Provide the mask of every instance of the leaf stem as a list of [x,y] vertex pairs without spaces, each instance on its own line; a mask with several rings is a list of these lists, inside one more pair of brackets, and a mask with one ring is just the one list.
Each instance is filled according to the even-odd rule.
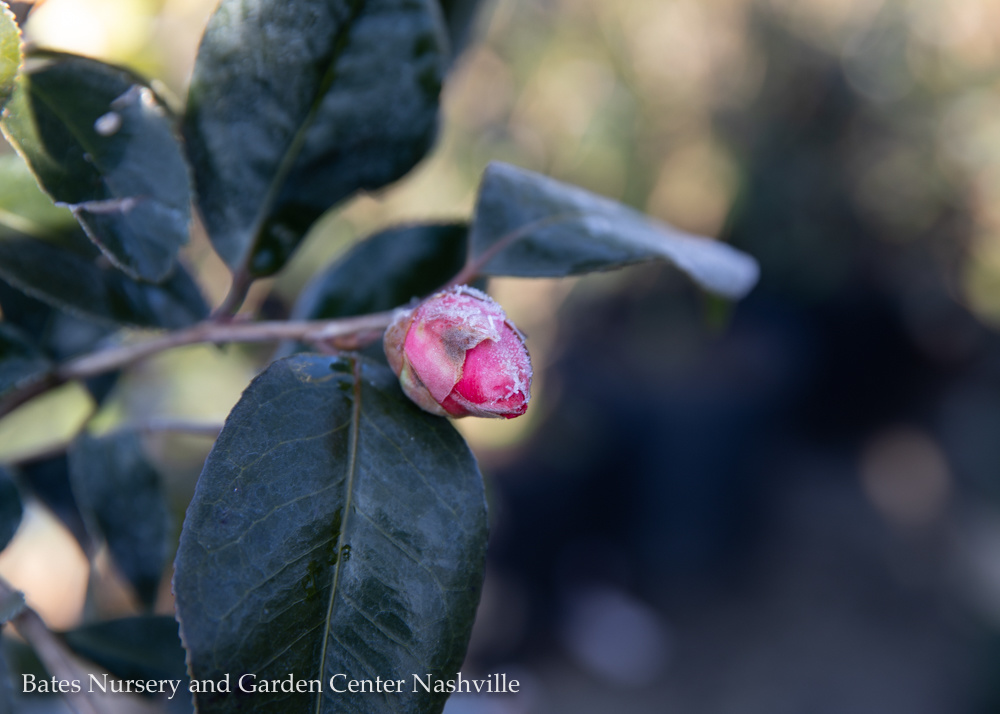
[[[217,438],[223,427],[222,422],[194,421],[181,418],[165,417],[151,417],[145,420],[127,424],[121,430],[134,430],[147,434],[171,433],[213,439]],[[45,445],[37,449],[13,454],[12,456],[0,456],[0,466],[28,464],[56,457],[66,453],[71,446],[72,440]]]
[[360,316],[329,320],[243,322],[217,322],[211,318],[190,327],[134,343],[104,349],[69,360],[56,368],[48,378],[36,381],[14,391],[0,401],[0,418],[34,397],[54,387],[70,381],[88,378],[125,367],[161,352],[181,346],[204,343],[217,344],[232,342],[250,343],[295,340],[327,346],[343,350],[360,348],[373,341],[391,323],[393,312],[387,311]]
[[181,418],[161,417],[152,417],[135,425],[139,431],[151,434],[167,432],[192,436],[201,436],[212,439],[217,438],[223,427],[223,423],[203,421],[193,421]]
[[254,279],[244,268],[233,273],[233,280],[228,293],[221,304],[213,312],[209,319],[215,322],[225,322],[231,319],[239,310],[246,298]]
[[[51,632],[37,613],[28,606],[24,606],[20,613],[9,621],[31,646],[48,672],[59,680],[84,681],[87,674],[75,660],[73,656],[61,641]],[[66,693],[67,704],[77,714],[100,714],[96,704],[85,689],[79,693]],[[17,596],[16,592],[4,579],[0,578],[0,602]]]
[[471,247],[465,264],[458,274],[441,289],[445,289],[457,285],[469,284],[476,279],[482,276],[482,271],[494,257],[514,243],[528,236],[534,231],[547,225],[562,222],[576,214],[558,213],[529,222],[499,238],[483,252],[478,255],[473,255]]

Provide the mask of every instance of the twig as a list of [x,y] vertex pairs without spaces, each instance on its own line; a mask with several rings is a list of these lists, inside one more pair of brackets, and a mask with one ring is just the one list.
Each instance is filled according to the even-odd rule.
[[[124,367],[157,353],[181,346],[201,343],[260,342],[295,340],[312,343],[327,349],[342,350],[358,349],[374,341],[391,322],[393,313],[389,311],[354,317],[323,321],[287,321],[243,322],[233,321],[232,317],[242,304],[253,279],[246,270],[236,271],[229,293],[221,305],[208,319],[193,326],[133,344],[105,349],[70,360],[46,376],[23,386],[0,400],[0,418],[40,394],[69,381],[87,378]],[[540,228],[567,220],[576,214],[559,213],[530,222],[501,237],[482,253],[474,257],[470,255],[462,269],[444,288],[473,282],[493,258],[512,244]]]
[[213,439],[217,438],[223,427],[222,423],[212,422],[198,422],[179,418],[163,417],[152,417],[138,424],[137,428],[143,432],[154,434],[165,432],[196,436],[202,436]]
[[[51,632],[37,613],[26,605],[19,614],[12,618],[10,622],[31,646],[48,672],[58,680],[71,681],[84,681],[88,675],[77,663],[64,644]],[[65,694],[67,703],[76,714],[99,714],[99,710],[85,687],[79,692]],[[15,591],[6,581],[0,578],[0,600],[15,596]]]
[[239,310],[245,301],[250,288],[253,282],[253,277],[245,270],[239,270],[234,273],[233,278],[229,291],[223,301],[215,310],[209,318],[211,322],[225,322],[231,319]]
[[[171,417],[152,417],[143,421],[125,423],[121,428],[125,430],[135,430],[148,434],[158,434],[167,432],[216,439],[224,426],[221,422],[203,422]],[[0,465],[4,466],[29,464],[59,456],[67,452],[71,445],[72,441],[64,441],[52,444],[48,444],[33,451],[27,451],[0,458]]]
[[441,289],[445,289],[457,285],[469,284],[481,276],[481,272],[494,257],[517,241],[527,237],[534,231],[547,225],[562,222],[577,215],[563,212],[532,221],[502,236],[483,252],[477,256],[472,256],[471,249],[465,264],[459,273]]
[[13,392],[0,401],[0,418],[34,397],[54,387],[72,380],[84,379],[125,367],[148,357],[173,348],[199,343],[262,342],[293,340],[332,346],[338,349],[356,349],[370,343],[392,320],[392,310],[363,316],[321,321],[217,322],[210,319],[189,327],[131,344],[104,349],[69,360],[58,367],[48,378],[31,383]]

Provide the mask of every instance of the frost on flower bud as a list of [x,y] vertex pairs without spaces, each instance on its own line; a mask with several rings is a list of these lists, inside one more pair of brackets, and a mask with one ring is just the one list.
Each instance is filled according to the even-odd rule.
[[524,414],[530,397],[531,367],[523,336],[508,320],[502,308],[484,292],[465,286],[458,286],[433,295],[413,309],[400,311],[384,336],[384,347],[390,366],[398,376],[404,392],[421,408],[436,415],[456,417],[469,416],[511,418]]

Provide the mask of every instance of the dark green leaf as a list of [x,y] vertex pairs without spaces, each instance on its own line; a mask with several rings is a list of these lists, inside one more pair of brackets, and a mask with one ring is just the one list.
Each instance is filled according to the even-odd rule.
[[117,384],[121,375],[121,371],[113,371],[83,380],[83,384],[94,400],[95,404],[99,406],[103,404]]
[[173,328],[185,326],[203,318],[207,313],[207,306],[189,274],[179,264],[170,279],[162,285],[139,283],[114,269],[85,236],[68,211],[53,205],[52,200],[42,192],[24,162],[15,156],[0,157],[0,279],[41,301],[79,316],[96,320],[108,329],[121,324]]
[[40,342],[45,333],[47,325],[53,311],[51,307],[30,297],[0,280],[0,313],[2,313],[3,321],[16,326],[31,338],[36,344]]
[[145,457],[140,437],[136,432],[123,431],[100,437],[80,436],[69,449],[70,479],[80,511],[92,534],[105,540],[115,563],[135,589],[143,603],[150,607],[154,603],[168,554],[169,512],[161,489],[159,476]]
[[301,293],[292,314],[296,319],[327,319],[358,315],[388,310],[406,303],[416,297],[423,297],[443,285],[461,269],[465,261],[467,226],[463,224],[429,224],[394,228],[375,234],[357,245],[342,258],[314,277]]
[[172,273],[178,249],[187,241],[190,219],[191,186],[188,170],[171,120],[153,92],[130,72],[90,59],[66,54],[40,53],[27,58],[25,71],[0,125],[6,137],[29,164],[41,185],[55,200],[68,206],[90,237],[115,265],[136,278],[160,283]]
[[31,296],[68,312],[108,324],[127,324],[141,326],[174,328],[186,326],[203,318],[207,313],[207,308],[197,286],[186,271],[179,266],[163,285],[139,283],[100,261],[51,242],[6,230],[0,230],[0,278]]
[[21,35],[13,14],[5,2],[0,2],[0,112],[5,107],[15,90],[15,86],[21,62]]
[[[412,693],[412,673],[452,676],[463,660],[482,581],[486,541],[486,516],[482,481],[470,451],[448,421],[423,413],[403,396],[390,370],[358,360],[301,355],[275,362],[251,384],[231,414],[205,466],[185,521],[175,567],[174,590],[192,678],[234,677],[233,695],[198,695],[199,712],[230,712],[251,706],[255,712],[440,712],[445,696]],[[289,674],[323,681],[324,694],[239,695],[235,680],[246,672],[261,680]],[[403,693],[337,697],[326,686],[333,673],[346,673],[351,679],[398,678],[408,680]]]
[[438,97],[444,70],[447,41],[436,0],[223,0],[209,23],[200,48],[189,94],[185,133],[198,191],[199,206],[213,244],[229,266],[263,276],[281,268],[316,217],[357,190],[379,188],[401,177],[422,158],[436,135]]
[[66,313],[36,299],[0,280],[0,305],[4,321],[14,325],[23,330],[46,355],[54,360],[59,361],[97,348],[100,342],[114,332],[115,328]]
[[94,549],[93,544],[85,526],[70,485],[68,461],[66,453],[55,455],[20,464],[18,469],[22,477],[20,482],[26,488],[56,516],[76,539],[85,553],[92,553]]
[[115,676],[124,680],[159,680],[164,679],[183,680],[177,696],[189,698],[185,657],[178,633],[178,625],[175,619],[169,616],[140,616],[100,622],[86,625],[62,634],[64,641],[77,654],[99,665]]
[[11,590],[0,598],[0,626],[15,618],[25,610],[26,606],[26,602],[23,593],[15,590]]
[[19,492],[9,472],[0,466],[0,550],[4,549],[13,537],[17,530],[21,521],[23,511]]
[[[101,324],[61,311],[31,297],[0,280],[0,307],[4,319],[22,329],[48,357],[56,361],[61,361],[85,352],[96,350],[100,343],[114,332],[115,328]],[[85,385],[98,404],[104,400],[117,381],[120,372],[114,371],[85,380]]]
[[665,260],[684,272],[703,288],[731,299],[742,298],[757,281],[760,268],[753,258],[723,243],[683,233],[616,202],[538,174],[501,163],[492,163],[484,174],[470,236],[471,254],[486,260],[482,274],[530,277],[561,276],[606,270],[648,260]]
[[52,364],[21,330],[6,322],[0,322],[0,397],[28,384],[47,378]]
[[74,316],[51,307],[50,314],[46,327],[46,332],[41,346],[56,360],[64,360],[83,353],[100,349],[102,341],[108,338],[115,331],[101,324]]
[[[330,319],[388,310],[430,293],[444,284],[460,270],[464,263],[467,246],[467,226],[463,224],[423,224],[389,229],[373,235],[354,247],[343,257],[315,276],[303,290],[292,311],[294,319]],[[363,349],[362,354],[384,364],[385,356],[379,340]],[[310,349],[307,345],[290,343],[282,346],[280,354],[285,355]]]
[[483,4],[480,0],[439,0],[447,24],[451,48],[453,57],[459,54],[469,42],[474,23]]

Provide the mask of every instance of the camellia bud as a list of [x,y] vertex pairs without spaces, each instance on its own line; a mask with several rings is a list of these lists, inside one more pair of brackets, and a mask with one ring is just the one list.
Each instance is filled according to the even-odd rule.
[[385,334],[384,347],[390,366],[398,376],[404,392],[421,408],[436,415],[458,417],[468,416],[511,418],[524,414],[530,397],[531,367],[523,336],[509,320],[501,306],[483,292],[466,286],[457,286],[434,295],[412,309],[399,311]]

